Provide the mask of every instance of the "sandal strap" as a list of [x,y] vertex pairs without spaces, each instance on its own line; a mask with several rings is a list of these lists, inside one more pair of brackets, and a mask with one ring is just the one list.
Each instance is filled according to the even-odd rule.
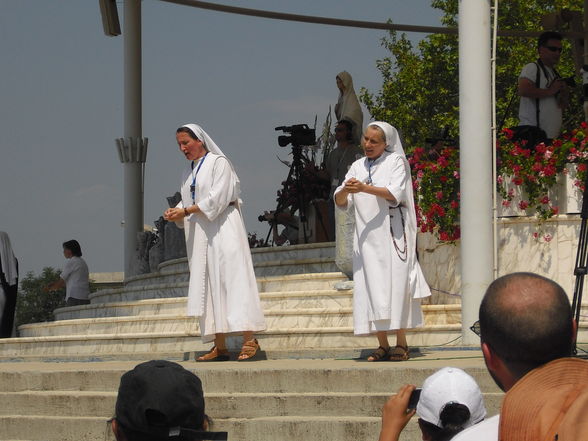
[[213,346],[209,352],[198,358],[198,359],[203,361],[210,360],[223,356],[227,356],[230,354],[229,353],[228,349],[219,349],[215,346]]
[[409,359],[409,349],[407,346],[397,345],[390,351],[389,356],[390,360],[405,361]]
[[260,347],[258,342],[257,339],[254,339],[243,343],[242,349],[241,350],[241,354],[246,354],[253,353],[259,349]]
[[[256,338],[251,340],[244,342],[238,357],[239,360],[248,360],[256,355],[258,350],[260,350],[260,346]],[[245,356],[245,359],[240,357]]]
[[390,348],[386,349],[381,346],[380,346],[371,354],[370,354],[368,358],[372,358],[373,360],[371,361],[375,361],[380,360],[389,355]]

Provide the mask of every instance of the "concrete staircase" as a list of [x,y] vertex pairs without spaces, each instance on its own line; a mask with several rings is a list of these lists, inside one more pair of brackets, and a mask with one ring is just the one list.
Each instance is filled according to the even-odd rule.
[[[214,430],[228,430],[230,441],[349,441],[377,439],[380,425],[380,410],[386,399],[405,383],[419,384],[438,368],[449,365],[463,368],[476,378],[485,394],[489,416],[498,413],[501,394],[487,373],[480,352],[472,350],[432,350],[434,345],[460,345],[460,303],[424,305],[426,325],[409,333],[409,344],[416,349],[409,361],[400,363],[369,363],[354,359],[375,347],[375,337],[354,337],[352,325],[352,289],[337,290],[335,286],[348,279],[335,267],[333,243],[276,248],[255,249],[252,253],[268,329],[258,335],[266,360],[252,362],[194,363],[194,353],[208,350],[210,346],[201,344],[197,322],[185,316],[188,273],[186,259],[164,262],[157,273],[128,278],[123,288],[107,288],[92,294],[90,305],[58,309],[55,313],[57,321],[20,326],[20,338],[0,339],[0,440],[91,441],[114,440],[105,420],[113,416],[116,392],[121,374],[141,361],[158,358],[180,361],[203,379],[208,414],[215,422]],[[421,440],[416,421],[412,421],[402,435],[401,440]],[[240,347],[240,339],[235,337],[228,342],[234,351]]]
[[[96,360],[144,358],[144,354],[175,356],[208,350],[210,345],[204,345],[200,342],[198,321],[185,315],[189,272],[185,258],[162,263],[158,272],[127,279],[123,288],[101,290],[92,294],[90,305],[62,308],[55,311],[56,321],[23,325],[19,329],[20,338],[0,340],[0,360]],[[268,358],[292,357],[292,352],[314,353],[320,357],[322,351],[354,357],[360,349],[374,346],[374,339],[369,337],[353,337],[352,317],[352,289],[336,290],[335,285],[348,279],[334,265],[334,247],[332,243],[254,249],[252,253],[263,307],[269,329],[257,336]],[[446,305],[424,305],[427,326],[412,331],[409,337],[412,346],[427,346],[446,343],[460,337],[460,304]],[[229,339],[229,348],[238,349],[241,343],[239,338],[233,337]]]
[[[389,396],[405,383],[422,384],[423,380],[441,366],[449,365],[460,366],[476,378],[484,392],[489,415],[497,414],[502,395],[486,372],[478,352],[460,353],[447,351],[420,355],[404,363],[370,363],[351,360],[271,360],[248,363],[229,362],[203,364],[185,361],[184,365],[202,378],[206,399],[207,413],[214,421],[214,430],[227,430],[231,441],[291,441],[303,439],[319,441],[376,440],[379,432],[381,408]],[[105,422],[112,417],[120,375],[134,366],[135,362],[102,362],[98,363],[0,363],[0,438],[13,440],[84,441],[114,440]],[[420,440],[417,422],[412,420],[402,436],[402,440]]]

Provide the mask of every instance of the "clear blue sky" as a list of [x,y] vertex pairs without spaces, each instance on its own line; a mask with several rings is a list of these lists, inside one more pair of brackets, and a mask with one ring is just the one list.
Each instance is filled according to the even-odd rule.
[[[91,272],[123,271],[123,169],[115,151],[114,139],[123,136],[123,37],[107,37],[103,35],[98,0],[0,0],[0,54],[2,61],[0,88],[0,228],[9,234],[23,274],[27,271],[39,272],[44,266],[62,267],[61,242],[75,237],[81,244]],[[165,197],[178,190],[180,173],[185,161],[175,145],[175,129],[184,123],[197,122],[209,133],[234,164],[241,179],[247,230],[265,236],[268,226],[257,221],[258,214],[275,207],[276,193],[288,170],[275,156],[288,159],[289,148],[279,148],[275,126],[305,123],[322,125],[328,109],[338,98],[334,76],[343,69],[352,73],[357,92],[362,86],[377,92],[382,80],[375,62],[387,55],[379,43],[385,32],[279,21],[233,15],[165,3],[155,0],[143,0],[143,136],[149,137],[145,189],[145,224],[153,224],[166,207]],[[439,12],[426,0],[328,0],[314,1],[253,0],[221,3],[285,12],[384,22],[388,19],[404,24],[439,25]],[[412,39],[424,38],[424,34],[411,34]],[[118,2],[122,23],[123,4]]]

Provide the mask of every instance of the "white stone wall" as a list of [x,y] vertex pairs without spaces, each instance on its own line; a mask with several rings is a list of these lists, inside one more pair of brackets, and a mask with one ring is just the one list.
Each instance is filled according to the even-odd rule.
[[[559,215],[539,225],[533,217],[499,218],[497,222],[498,234],[498,276],[517,271],[530,271],[546,276],[558,282],[572,299],[575,279],[573,274],[575,263],[581,219],[579,215]],[[459,303],[461,279],[460,274],[460,245],[458,240],[455,244],[440,243],[429,233],[424,234],[420,233],[418,237],[418,248],[421,265],[433,292],[430,302],[434,304]],[[588,292],[584,292],[583,304],[588,304]],[[544,240],[545,234],[552,239],[548,241]],[[538,238],[533,237],[534,232],[538,233]]]

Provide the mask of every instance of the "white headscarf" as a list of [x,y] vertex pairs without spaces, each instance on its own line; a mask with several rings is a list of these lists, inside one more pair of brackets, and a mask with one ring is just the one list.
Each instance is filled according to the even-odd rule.
[[18,274],[16,260],[12,249],[10,240],[8,235],[6,232],[0,231],[0,255],[2,267],[1,270],[4,273],[7,283],[11,286],[16,284],[18,279]]
[[354,89],[352,77],[348,72],[344,71],[338,74],[337,76],[343,84],[343,91],[340,91],[338,102],[335,108],[335,113],[338,120],[347,120],[353,123],[353,131],[355,142],[359,141],[363,128],[363,113]]
[[195,124],[186,124],[181,127],[186,127],[192,131],[200,141],[202,141],[206,150],[218,155],[227,157],[222,151],[216,144],[212,139],[199,125]]
[[386,150],[396,153],[400,155],[406,159],[406,155],[405,153],[397,131],[395,127],[386,122],[378,121],[368,123],[368,127],[372,126],[376,126],[380,128],[384,133],[387,147]]
[[[233,177],[235,181],[235,185],[237,186],[237,194],[240,194],[240,181],[231,162],[222,151],[214,141],[199,125],[191,123],[192,124],[186,124],[182,126],[187,128],[191,130],[196,136],[200,141],[202,141],[206,150],[214,154],[225,157],[228,161],[230,165],[233,172]],[[240,205],[242,203],[239,199]]]

